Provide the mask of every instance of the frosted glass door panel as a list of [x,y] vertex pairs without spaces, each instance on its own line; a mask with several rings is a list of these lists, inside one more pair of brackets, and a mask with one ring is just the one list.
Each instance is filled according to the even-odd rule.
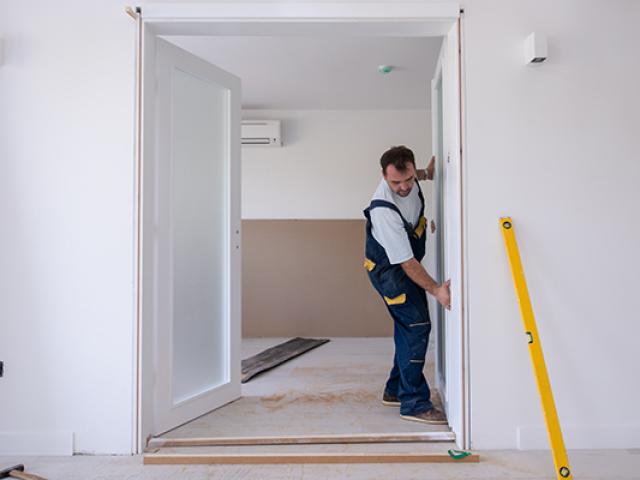
[[173,120],[171,192],[173,293],[172,397],[174,405],[229,382],[227,315],[228,311],[226,286],[228,239],[228,149],[229,93],[227,89],[176,68],[173,72],[172,110]]
[[146,267],[143,284],[149,288],[145,312],[154,319],[145,333],[153,344],[153,433],[160,434],[228,403],[240,397],[240,334],[241,330],[240,233],[240,79],[163,39],[156,39],[156,88],[146,89],[149,107],[147,127],[156,126],[157,130],[152,132],[155,140],[144,153],[145,218],[147,222],[143,233],[146,243],[143,262]]

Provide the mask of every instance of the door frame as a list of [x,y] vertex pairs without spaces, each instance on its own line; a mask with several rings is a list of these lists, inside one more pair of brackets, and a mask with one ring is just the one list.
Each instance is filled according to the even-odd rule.
[[433,3],[423,4],[399,3],[281,3],[153,4],[126,10],[130,15],[134,12],[138,24],[136,47],[136,108],[134,203],[134,293],[135,305],[133,377],[134,381],[133,416],[133,453],[142,453],[153,428],[153,406],[152,402],[155,346],[154,341],[154,311],[147,292],[154,279],[144,277],[142,250],[150,235],[145,236],[145,231],[152,231],[152,226],[145,214],[145,206],[153,200],[143,198],[145,178],[149,175],[149,165],[144,164],[143,159],[154,155],[156,147],[152,127],[144,118],[155,118],[154,106],[142,104],[143,90],[155,90],[155,37],[165,35],[227,35],[231,34],[312,35],[435,36],[446,36],[457,23],[458,31],[458,63],[460,140],[461,152],[457,183],[460,187],[460,210],[451,214],[451,220],[457,222],[460,233],[460,243],[450,246],[462,254],[459,260],[462,290],[456,300],[459,304],[460,357],[458,361],[460,385],[458,410],[461,414],[461,427],[456,434],[456,442],[460,448],[470,448],[470,398],[468,316],[466,289],[466,198],[462,189],[466,166],[462,152],[466,152],[464,134],[464,97],[461,25],[461,11],[458,3]]

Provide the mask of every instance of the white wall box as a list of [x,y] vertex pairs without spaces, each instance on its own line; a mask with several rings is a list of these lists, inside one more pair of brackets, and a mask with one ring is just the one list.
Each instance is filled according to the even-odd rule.
[[281,120],[243,120],[241,127],[241,141],[243,146],[274,146],[278,147],[282,146],[281,129]]

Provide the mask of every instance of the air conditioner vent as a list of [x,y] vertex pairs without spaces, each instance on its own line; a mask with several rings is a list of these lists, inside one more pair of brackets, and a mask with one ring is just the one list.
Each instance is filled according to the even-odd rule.
[[251,146],[282,146],[281,133],[281,120],[243,120],[242,122],[241,135],[242,145]]

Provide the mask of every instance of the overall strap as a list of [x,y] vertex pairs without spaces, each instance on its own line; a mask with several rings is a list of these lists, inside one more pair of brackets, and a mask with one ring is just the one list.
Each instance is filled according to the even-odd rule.
[[[407,231],[413,231],[413,227],[404,217],[397,206],[393,203],[385,200],[377,199],[373,199],[368,208],[364,210],[364,214],[366,218],[370,221],[370,211],[375,208],[388,208],[396,212],[400,217]],[[422,201],[422,210],[424,210],[424,201]],[[421,192],[419,193],[422,199]]]
[[420,212],[419,219],[424,216],[425,202],[423,194],[419,184],[419,181],[415,181],[417,188],[418,186],[418,192],[419,198],[421,202],[421,207]]

